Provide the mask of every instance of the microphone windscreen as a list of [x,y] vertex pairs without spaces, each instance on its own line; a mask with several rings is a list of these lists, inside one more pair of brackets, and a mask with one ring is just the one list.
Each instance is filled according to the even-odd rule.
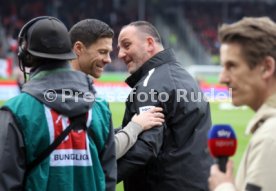
[[226,157],[233,156],[235,153],[237,146],[237,141],[235,133],[233,129],[230,125],[226,124],[219,124],[217,125],[213,125],[208,134],[208,144],[209,150],[212,156],[217,158],[220,157]]

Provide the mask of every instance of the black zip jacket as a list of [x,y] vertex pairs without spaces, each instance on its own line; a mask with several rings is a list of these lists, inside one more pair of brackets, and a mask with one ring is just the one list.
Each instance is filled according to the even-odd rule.
[[150,59],[137,71],[126,80],[129,86],[133,88],[126,103],[126,109],[123,122],[124,127],[135,113],[139,113],[148,109],[152,106],[159,106],[163,107],[165,116],[165,122],[162,127],[153,128],[140,134],[136,143],[127,153],[127,154],[117,161],[118,165],[118,182],[123,180],[125,191],[203,191],[208,190],[208,182],[209,172],[212,161],[207,148],[207,135],[208,131],[211,126],[211,120],[209,104],[203,97],[203,94],[198,86],[197,82],[191,77],[180,63],[176,61],[175,56],[172,50],[168,49],[160,52]]

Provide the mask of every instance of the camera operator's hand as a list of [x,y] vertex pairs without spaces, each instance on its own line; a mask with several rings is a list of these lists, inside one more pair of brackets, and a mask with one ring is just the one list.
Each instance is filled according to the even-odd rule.
[[143,129],[143,130],[147,130],[153,127],[157,126],[161,126],[164,121],[164,114],[162,113],[163,109],[160,107],[154,107],[149,110],[138,115],[136,114],[132,117],[132,121],[140,125]]

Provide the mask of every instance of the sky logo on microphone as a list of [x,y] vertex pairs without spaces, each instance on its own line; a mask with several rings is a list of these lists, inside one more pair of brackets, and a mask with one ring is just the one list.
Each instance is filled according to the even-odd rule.
[[235,133],[231,126],[226,124],[220,124],[218,125],[214,125],[209,132],[208,137],[208,145],[211,155],[215,157],[228,157],[234,155],[236,150],[237,145],[237,141]]

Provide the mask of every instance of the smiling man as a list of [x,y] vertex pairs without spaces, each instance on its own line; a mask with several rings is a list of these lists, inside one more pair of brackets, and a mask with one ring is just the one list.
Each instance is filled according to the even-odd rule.
[[[119,58],[123,60],[126,65],[130,74],[126,81],[129,86],[133,89],[128,98],[126,104],[126,109],[123,122],[123,126],[128,123],[133,115],[153,106],[159,106],[163,108],[165,116],[165,122],[161,128],[153,128],[140,134],[138,139],[134,146],[117,162],[118,166],[118,181],[124,181],[124,191],[140,191],[144,190],[151,191],[200,191],[208,191],[208,185],[207,181],[211,164],[211,159],[207,151],[207,132],[211,126],[211,122],[209,104],[203,100],[193,102],[190,95],[202,93],[197,83],[188,73],[184,68],[183,64],[177,61],[173,49],[164,49],[160,36],[157,30],[151,23],[144,21],[137,21],[124,26],[121,30],[118,38]],[[187,94],[187,99],[179,99],[179,90],[184,90]],[[168,100],[163,98],[167,96]]]
[[81,71],[94,77],[95,78],[99,78],[104,70],[105,65],[111,63],[111,59],[110,54],[112,51],[112,40],[114,33],[112,29],[105,23],[101,21],[94,19],[86,19],[79,22],[73,26],[69,32],[70,34],[74,52],[78,58],[72,61],[72,67],[76,70]]

